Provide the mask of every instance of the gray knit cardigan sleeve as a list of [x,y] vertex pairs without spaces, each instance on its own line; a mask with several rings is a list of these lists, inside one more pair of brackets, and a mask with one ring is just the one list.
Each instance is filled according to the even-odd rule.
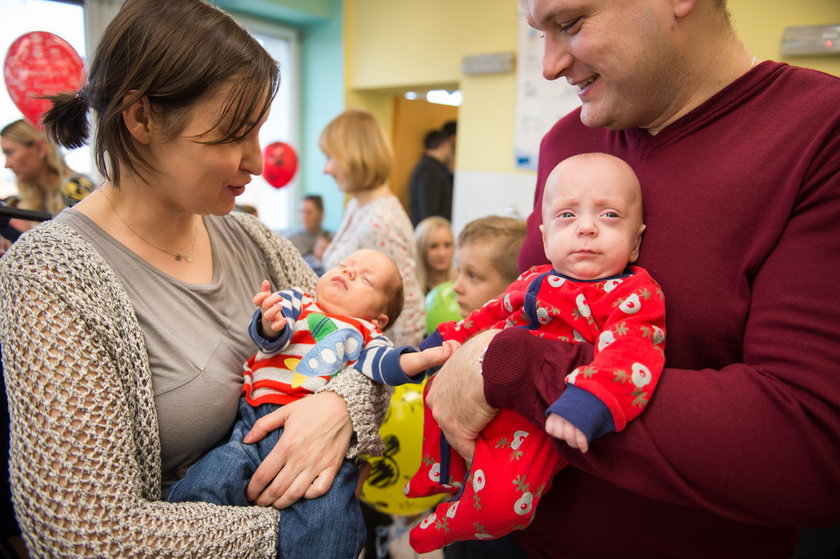
[[[0,337],[11,420],[10,472],[15,509],[32,557],[207,558],[275,558],[279,511],[260,507],[223,507],[201,503],[168,503],[160,501],[160,446],[149,366],[142,333],[122,284],[98,253],[79,234],[61,223],[47,222],[24,235],[0,261]],[[334,380],[338,392],[348,398],[360,451],[376,453],[378,441],[368,441],[376,425],[359,427],[363,423],[375,424],[387,402],[387,394],[358,374],[347,380],[344,373]],[[297,281],[312,281],[302,259],[290,250],[290,244],[274,235],[256,220],[235,217],[265,253],[278,286]],[[355,406],[353,399],[367,399],[363,407]]]

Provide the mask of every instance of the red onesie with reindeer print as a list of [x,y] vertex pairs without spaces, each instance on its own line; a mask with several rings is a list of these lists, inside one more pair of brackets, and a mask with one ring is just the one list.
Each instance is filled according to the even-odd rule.
[[[577,368],[566,375],[567,389],[548,409],[548,413],[557,413],[578,427],[590,441],[609,432],[623,430],[628,421],[638,416],[649,400],[664,365],[665,307],[662,290],[645,269],[631,265],[622,275],[590,281],[577,280],[561,275],[549,265],[530,268],[498,296],[459,322],[443,323],[420,347],[429,347],[450,339],[462,342],[488,328],[524,327],[535,335],[567,342],[587,342],[595,345],[592,362]],[[459,540],[496,538],[529,525],[541,496],[548,488],[553,475],[563,464],[549,436],[513,410],[502,410],[480,434],[469,474],[463,459],[449,448],[429,409],[425,409],[423,455],[420,469],[406,486],[406,495],[419,497],[435,493],[462,491],[455,499],[441,504],[412,530],[409,541],[417,552],[426,552]]]

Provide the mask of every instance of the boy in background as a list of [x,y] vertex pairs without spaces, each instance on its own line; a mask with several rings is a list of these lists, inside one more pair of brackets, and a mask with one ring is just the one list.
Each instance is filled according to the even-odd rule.
[[462,230],[458,236],[456,246],[455,261],[458,273],[453,285],[457,302],[463,317],[483,306],[486,302],[502,293],[518,276],[517,261],[519,252],[525,237],[526,225],[523,220],[498,216],[488,216],[471,221]]

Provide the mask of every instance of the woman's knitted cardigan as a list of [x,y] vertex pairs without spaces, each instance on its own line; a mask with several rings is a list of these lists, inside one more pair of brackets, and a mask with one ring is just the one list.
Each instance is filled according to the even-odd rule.
[[[114,557],[275,558],[278,512],[270,507],[224,507],[201,503],[167,503],[161,501],[161,464],[159,435],[148,360],[143,335],[126,292],[114,272],[83,237],[62,223],[48,222],[24,235],[0,261],[0,334],[11,420],[11,450],[10,471],[16,513],[32,557]],[[347,403],[355,431],[348,458],[360,453],[382,454],[377,429],[388,403],[390,391],[348,368],[325,387],[342,395]],[[311,287],[314,278],[294,247],[248,215],[231,214],[264,253],[274,285]]]

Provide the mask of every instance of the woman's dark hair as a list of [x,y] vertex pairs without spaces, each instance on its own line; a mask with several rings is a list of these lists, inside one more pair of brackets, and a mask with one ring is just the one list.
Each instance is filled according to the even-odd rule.
[[225,12],[201,0],[128,0],[107,27],[93,57],[88,73],[88,83],[78,92],[52,96],[53,107],[44,115],[43,122],[47,132],[57,143],[70,148],[78,147],[88,142],[87,107],[93,108],[96,127],[94,154],[98,171],[115,185],[119,186],[121,166],[133,174],[153,171],[152,166],[141,155],[123,122],[122,113],[138,100],[147,97],[152,111],[164,122],[166,139],[175,139],[186,125],[193,106],[220,85],[231,85],[218,119],[210,129],[220,129],[219,137],[207,143],[224,143],[244,137],[257,125],[269,108],[279,85],[279,70],[275,61],[244,28]]

